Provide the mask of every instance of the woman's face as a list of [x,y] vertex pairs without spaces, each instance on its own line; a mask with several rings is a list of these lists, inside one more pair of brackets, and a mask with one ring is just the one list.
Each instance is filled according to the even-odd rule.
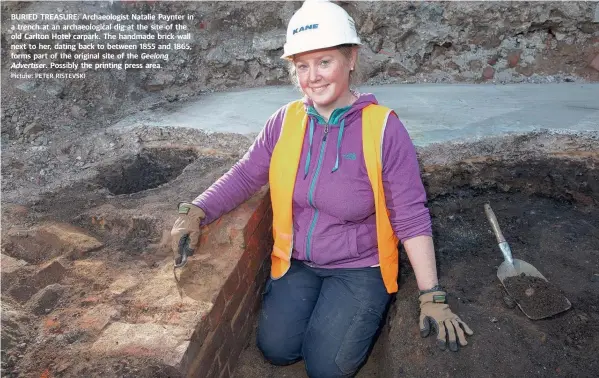
[[318,107],[335,109],[338,101],[349,89],[349,77],[350,71],[353,67],[355,59],[355,54],[349,60],[339,49],[334,47],[334,48],[323,49],[299,54],[294,57],[294,64],[298,81],[302,90],[314,103]]

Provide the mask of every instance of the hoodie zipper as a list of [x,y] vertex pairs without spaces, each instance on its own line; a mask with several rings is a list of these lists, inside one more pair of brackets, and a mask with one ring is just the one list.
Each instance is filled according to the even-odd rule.
[[324,135],[322,140],[319,154],[318,163],[313,177],[312,178],[308,195],[308,201],[311,207],[315,209],[314,215],[311,222],[309,230],[307,234],[306,251],[306,258],[309,262],[311,259],[311,242],[313,233],[319,216],[319,212],[314,203],[314,193],[316,182],[320,172],[324,156],[329,128],[329,122],[325,126]]

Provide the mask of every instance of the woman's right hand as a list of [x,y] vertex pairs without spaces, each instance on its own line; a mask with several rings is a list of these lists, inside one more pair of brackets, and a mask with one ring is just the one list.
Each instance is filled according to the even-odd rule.
[[193,251],[197,246],[200,234],[200,223],[205,217],[204,211],[191,203],[181,202],[178,206],[178,210],[179,216],[175,222],[171,231],[171,247],[176,259],[180,254],[179,248],[182,238],[188,237],[188,247]]

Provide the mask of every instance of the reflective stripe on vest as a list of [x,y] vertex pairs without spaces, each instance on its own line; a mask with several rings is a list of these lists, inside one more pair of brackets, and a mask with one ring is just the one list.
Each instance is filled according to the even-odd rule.
[[[273,215],[273,234],[274,242],[271,258],[271,278],[280,279],[289,269],[293,246],[292,198],[308,119],[303,102],[299,100],[288,104],[279,139],[273,151],[269,171],[269,181]],[[398,239],[392,228],[386,203],[382,179],[382,142],[387,119],[392,110],[383,106],[371,104],[362,110],[362,132],[363,150],[367,171],[374,195],[378,251],[381,274],[388,293],[393,293],[398,291],[397,279],[399,265],[398,246]]]

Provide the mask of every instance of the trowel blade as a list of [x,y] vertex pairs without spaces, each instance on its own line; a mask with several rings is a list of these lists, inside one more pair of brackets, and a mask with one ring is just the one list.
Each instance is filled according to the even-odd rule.
[[517,259],[513,259],[513,265],[506,261],[505,261],[498,267],[497,275],[501,282],[503,282],[505,278],[519,275],[523,273],[528,276],[532,276],[541,278],[547,281],[547,280],[535,267],[528,263],[522,260]]

